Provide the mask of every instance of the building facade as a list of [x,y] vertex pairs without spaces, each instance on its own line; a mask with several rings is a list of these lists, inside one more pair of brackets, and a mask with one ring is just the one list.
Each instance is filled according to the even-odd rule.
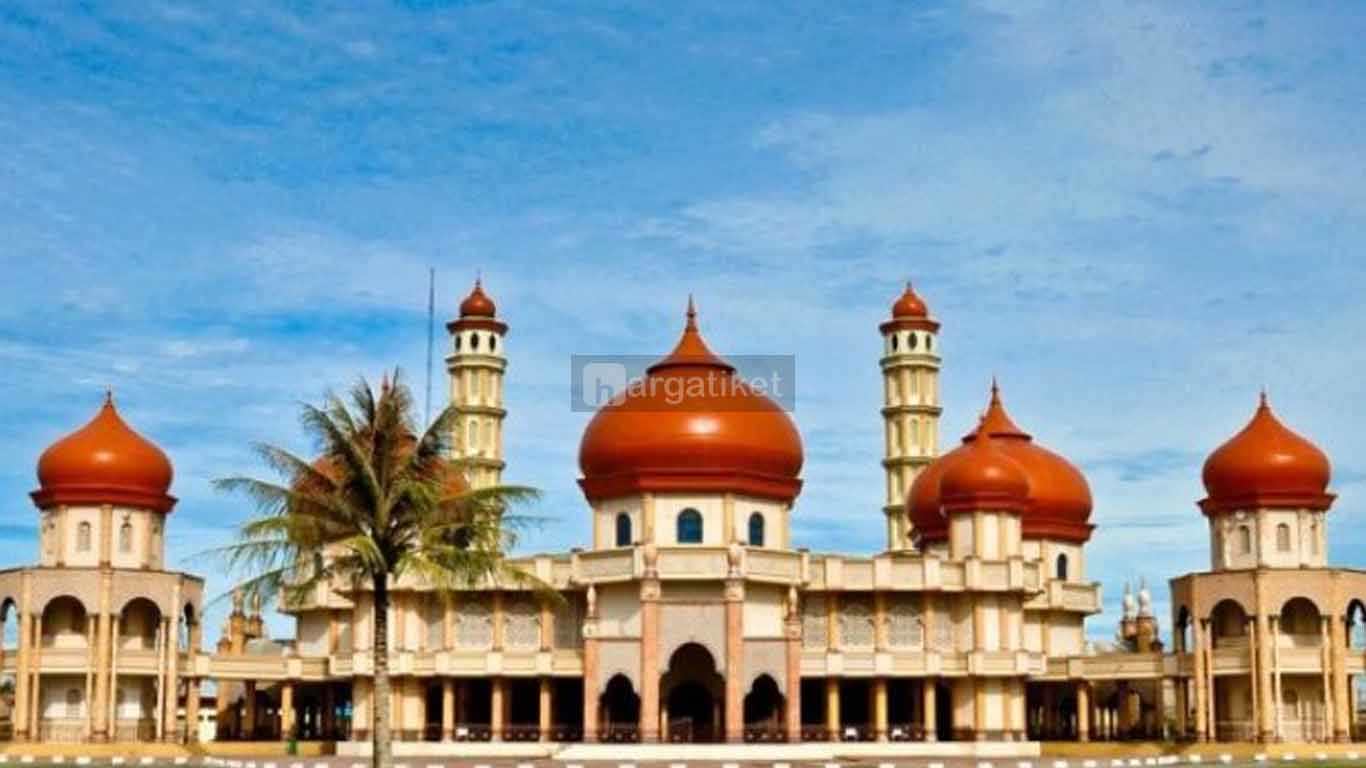
[[[794,548],[790,524],[802,486],[803,442],[793,419],[707,347],[690,301],[679,343],[629,389],[595,413],[580,440],[579,463],[591,537],[584,548],[517,561],[565,598],[552,604],[513,584],[493,584],[452,592],[405,580],[392,589],[389,644],[394,730],[402,741],[796,742],[1006,741],[1153,738],[1244,740],[1348,740],[1355,734],[1352,677],[1362,674],[1366,650],[1354,644],[1366,573],[1327,567],[1324,518],[1332,502],[1327,457],[1278,421],[1264,401],[1245,430],[1211,455],[1204,472],[1212,570],[1173,579],[1173,647],[1164,649],[1147,587],[1127,593],[1115,644],[1088,643],[1085,620],[1100,610],[1100,587],[1086,577],[1093,500],[1083,473],[1014,422],[994,382],[978,425],[947,452],[938,451],[940,326],[909,284],[881,325],[886,549],[866,557]],[[199,580],[158,570],[171,466],[138,480],[139,495],[122,495],[130,481],[88,483],[84,464],[63,475],[43,466],[84,428],[43,454],[34,499],[44,516],[41,565],[0,574],[6,618],[22,622],[18,647],[4,652],[3,671],[17,676],[14,739],[105,739],[127,736],[124,723],[151,723],[161,737],[179,738],[175,696],[196,708],[200,680],[216,682],[218,739],[368,739],[373,717],[372,601],[366,591],[321,584],[310,598],[282,607],[297,620],[294,638],[267,639],[258,607],[237,599],[216,650],[199,651]],[[478,282],[449,328],[450,397],[461,417],[451,444],[474,489],[498,484],[506,467],[502,433],[508,328]],[[106,425],[77,441],[86,455],[131,456]],[[90,709],[55,706],[73,691]],[[89,579],[92,591],[79,591],[67,573]],[[91,426],[118,417],[109,403]]]

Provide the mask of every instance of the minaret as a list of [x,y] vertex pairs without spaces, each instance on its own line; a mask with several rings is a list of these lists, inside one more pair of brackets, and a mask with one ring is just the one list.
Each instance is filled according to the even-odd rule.
[[506,414],[503,404],[503,383],[506,361],[504,346],[507,325],[496,319],[496,305],[483,291],[480,279],[476,279],[473,290],[460,304],[460,317],[446,325],[451,338],[451,351],[446,360],[450,383],[450,401],[459,415],[451,442],[453,458],[467,462],[467,480],[475,490],[500,484],[505,463],[503,459],[502,425]]
[[917,474],[936,457],[940,408],[938,379],[940,366],[937,333],[940,325],[930,317],[926,304],[917,296],[908,281],[904,292],[893,305],[891,319],[879,325],[883,340],[883,355],[880,362],[884,386],[884,404],[882,411],[884,421],[885,451],[882,463],[886,473],[885,515],[889,550],[911,549],[911,526],[905,511],[905,498]]

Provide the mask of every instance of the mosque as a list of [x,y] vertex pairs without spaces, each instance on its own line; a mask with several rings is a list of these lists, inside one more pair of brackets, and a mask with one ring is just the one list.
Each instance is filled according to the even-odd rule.
[[[1163,644],[1148,590],[1127,591],[1115,644],[1088,643],[1084,622],[1101,609],[1100,586],[1087,578],[1087,544],[1095,533],[1089,483],[1077,467],[1039,442],[1013,419],[994,383],[977,427],[940,452],[940,324],[909,285],[880,324],[886,548],[862,557],[795,548],[789,525],[802,487],[803,441],[793,418],[707,347],[691,304],[678,342],[628,392],[600,407],[582,434],[578,459],[591,536],[584,547],[517,561],[565,597],[554,605],[513,584],[450,593],[414,581],[395,588],[390,618],[393,722],[398,747],[474,742],[691,742],[920,744],[950,742],[1023,744],[1050,740],[1347,741],[1359,738],[1353,680],[1366,672],[1366,652],[1355,632],[1366,619],[1366,572],[1328,566],[1325,518],[1334,501],[1325,453],[1281,423],[1263,396],[1247,425],[1209,455],[1203,470],[1210,567],[1172,579],[1171,647]],[[373,712],[372,601],[368,591],[321,588],[308,599],[280,607],[297,621],[293,638],[267,638],[259,607],[236,599],[216,648],[201,647],[202,580],[164,565],[164,529],[175,503],[169,457],[124,422],[108,398],[90,423],[49,447],[38,460],[39,558],[37,564],[0,571],[0,620],[18,624],[0,655],[8,713],[0,728],[11,741],[186,741],[205,737],[195,725],[207,719],[217,740],[298,739],[362,743],[370,737]],[[449,398],[461,416],[453,448],[474,488],[502,482],[506,323],[478,282],[448,327]],[[731,384],[680,402],[663,394],[698,376]],[[200,711],[207,683],[217,695],[211,711]]]

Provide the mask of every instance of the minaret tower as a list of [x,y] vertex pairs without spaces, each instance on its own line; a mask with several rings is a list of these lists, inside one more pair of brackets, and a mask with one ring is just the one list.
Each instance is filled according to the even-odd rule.
[[940,405],[938,384],[940,361],[937,334],[940,325],[931,318],[927,307],[908,282],[903,293],[892,306],[892,318],[880,325],[883,341],[883,355],[880,362],[884,386],[884,404],[882,411],[885,429],[885,451],[882,463],[886,473],[885,512],[889,550],[911,549],[911,525],[905,512],[905,498],[917,474],[936,457]]
[[467,462],[467,479],[474,490],[501,484],[501,473],[505,465],[503,458],[502,427],[506,412],[503,406],[503,385],[506,362],[504,343],[508,325],[496,319],[496,307],[491,298],[484,293],[480,279],[476,279],[473,290],[460,304],[460,317],[446,325],[451,338],[451,350],[446,360],[450,383],[450,401],[459,415],[451,442],[453,458]]

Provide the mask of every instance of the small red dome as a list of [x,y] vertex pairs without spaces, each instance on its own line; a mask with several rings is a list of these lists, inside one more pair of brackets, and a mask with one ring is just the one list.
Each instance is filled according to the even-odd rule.
[[1226,511],[1259,508],[1294,508],[1327,509],[1335,497],[1326,491],[1331,478],[1331,463],[1322,450],[1281,423],[1273,413],[1263,392],[1258,408],[1249,423],[1238,433],[1210,454],[1203,467],[1202,478],[1208,496],[1199,503],[1206,514]]
[[990,402],[976,431],[963,438],[963,445],[943,455],[920,473],[907,496],[906,507],[916,536],[923,541],[941,541],[947,538],[947,528],[940,509],[940,480],[950,459],[974,442],[978,433],[989,434],[995,446],[1023,469],[1029,484],[1029,507],[1022,519],[1022,536],[1027,539],[1053,539],[1083,543],[1089,539],[1094,526],[1089,523],[1093,504],[1089,486],[1083,474],[1063,457],[1033,442],[1032,437],[1015,424],[1004,409],[997,385],[993,382]]
[[460,316],[465,317],[475,316],[480,317],[494,317],[496,313],[496,306],[494,302],[482,289],[481,279],[477,278],[472,291],[460,304]]
[[927,305],[914,291],[909,280],[905,286],[904,292],[894,303],[892,307],[892,315],[894,319],[916,318],[925,319],[929,317],[929,313]]
[[118,414],[111,397],[107,396],[104,404],[94,418],[80,429],[60,439],[44,451],[37,464],[39,488],[30,494],[40,510],[61,505],[112,504],[169,512],[177,500],[167,494],[173,479],[172,463],[161,449],[131,429]]
[[732,491],[790,502],[799,493],[803,451],[800,435],[790,416],[765,394],[753,389],[735,375],[735,369],[710,351],[697,329],[691,300],[685,330],[674,350],[595,414],[584,431],[580,447],[581,486],[590,500],[647,491]]
[[1023,512],[1029,508],[1030,482],[1025,470],[1013,459],[997,447],[997,441],[980,430],[962,451],[955,451],[952,459],[945,468],[940,479],[940,505],[946,514],[962,511],[993,510]]

